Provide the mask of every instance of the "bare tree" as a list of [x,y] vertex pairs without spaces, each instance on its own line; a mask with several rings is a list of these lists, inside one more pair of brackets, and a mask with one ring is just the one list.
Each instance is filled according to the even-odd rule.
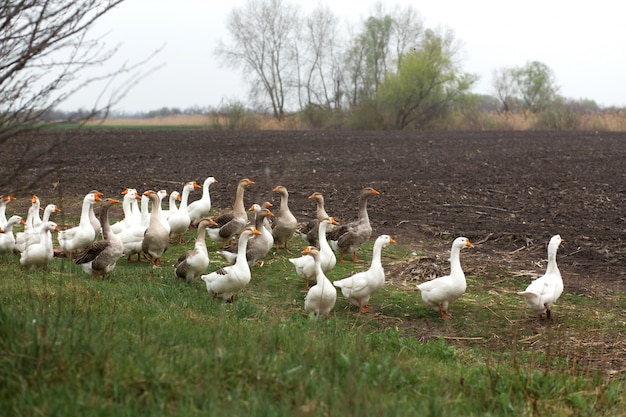
[[512,111],[517,93],[517,87],[515,79],[514,69],[510,68],[503,68],[495,71],[494,70],[492,83],[497,99],[502,103],[502,111],[505,113]]
[[[135,72],[152,56],[146,57],[145,61],[123,66],[109,73],[89,76],[91,70],[100,68],[116,53],[118,46],[108,48],[102,38],[91,39],[89,35],[94,23],[125,0],[5,0],[0,8],[0,145],[4,145],[2,151],[20,150],[11,167],[3,166],[2,183],[8,185],[27,163],[31,166],[41,152],[48,152],[39,146],[7,141],[21,133],[51,124],[49,118],[53,110],[77,92],[89,85],[102,83],[104,92],[110,92],[109,98],[101,96],[88,111],[77,113],[72,122],[83,122],[93,117],[106,115],[110,110],[144,74]],[[49,167],[38,171],[33,181],[55,168]],[[114,86],[119,81],[120,85]]]
[[341,87],[341,71],[338,54],[340,39],[338,31],[338,20],[328,7],[318,7],[307,17],[302,42],[305,46],[304,55],[302,60],[303,78],[300,84],[304,93],[300,100],[301,108],[310,105],[318,105],[329,110],[340,108],[342,96]]
[[220,41],[214,53],[223,60],[226,65],[242,70],[251,87],[252,97],[269,99],[274,117],[280,120],[285,116],[287,101],[298,86],[298,71],[293,62],[297,62],[297,42],[301,26],[299,9],[295,6],[285,3],[281,0],[248,0],[245,6],[233,10],[228,19],[227,28],[232,38],[232,43],[226,44]]
[[410,5],[403,8],[396,7],[393,11],[392,15],[393,19],[392,34],[392,40],[395,44],[395,55],[398,69],[402,63],[402,59],[407,53],[418,45],[424,32],[424,24],[417,10]]

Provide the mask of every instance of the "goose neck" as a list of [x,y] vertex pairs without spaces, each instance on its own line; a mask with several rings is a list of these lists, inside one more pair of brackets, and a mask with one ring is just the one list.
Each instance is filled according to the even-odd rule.
[[450,259],[451,275],[462,274],[464,274],[463,273],[460,261],[460,249],[457,247],[453,247],[451,251]]

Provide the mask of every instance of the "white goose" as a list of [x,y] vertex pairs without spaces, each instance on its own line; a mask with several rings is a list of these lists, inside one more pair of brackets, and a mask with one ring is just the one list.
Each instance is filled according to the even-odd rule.
[[111,206],[118,203],[120,201],[109,198],[105,200],[100,209],[100,223],[102,226],[102,231],[103,239],[94,242],[82,251],[78,253],[74,260],[75,264],[80,264],[85,272],[96,277],[100,277],[105,278],[106,274],[114,270],[118,259],[122,256],[124,248],[123,244],[119,237],[111,231],[109,220],[109,210]]
[[200,188],[196,181],[192,181],[185,183],[181,195],[181,201],[177,211],[169,215],[167,219],[170,227],[170,238],[176,238],[179,245],[183,244],[182,238],[184,233],[187,231],[191,223],[191,219],[188,210],[188,202],[189,194],[194,190]]
[[247,227],[241,233],[238,242],[238,251],[236,260],[234,264],[220,269],[211,273],[200,276],[205,283],[208,294],[215,298],[218,297],[224,300],[229,300],[234,304],[235,294],[246,286],[250,282],[251,276],[250,268],[247,261],[246,254],[247,241],[250,237],[261,234],[255,227]]
[[559,235],[554,235],[551,239],[548,246],[548,263],[546,271],[544,275],[532,281],[528,286],[525,291],[517,293],[523,296],[526,306],[535,314],[550,319],[551,317],[551,307],[558,299],[563,292],[564,286],[562,278],[556,262],[556,257],[558,249],[563,240]]
[[29,234],[34,236],[34,241],[38,242],[40,240],[39,227],[34,226],[35,221],[34,219],[36,216],[40,222],[42,220],[39,218],[40,200],[36,195],[33,195],[31,199],[31,205],[28,210],[24,227],[22,232],[17,232],[15,237],[16,241],[15,246],[15,251],[22,253],[26,248]]
[[176,276],[190,285],[195,282],[199,276],[205,273],[210,261],[205,241],[206,229],[210,224],[215,223],[210,219],[203,219],[198,224],[197,235],[194,248],[181,254],[174,264],[174,268]]
[[0,201],[0,227],[3,228],[5,227],[8,221],[6,215],[6,210],[7,206],[11,201],[15,201],[17,199],[11,194],[7,196],[1,196]]
[[127,188],[121,193],[124,195],[122,202],[123,218],[117,222],[111,225],[111,229],[113,233],[119,234],[124,230],[133,226],[140,224],[140,221],[138,221],[138,217],[133,212],[133,206],[137,204],[137,200],[141,198],[138,194],[137,190],[133,188]]
[[40,242],[40,229],[42,225],[49,221],[52,213],[61,211],[55,204],[48,204],[44,210],[42,217],[42,224],[36,229],[34,231],[31,225],[30,231],[21,232],[16,235],[16,241],[15,250],[21,253],[31,244]]
[[[89,219],[92,226],[93,227],[97,237],[99,236],[102,230],[102,226],[99,219],[97,217],[94,210],[94,206],[92,204],[89,208]],[[104,194],[96,190],[92,190],[91,192],[97,194],[99,198]]]
[[190,217],[191,225],[195,226],[199,223],[201,219],[208,216],[211,208],[211,200],[210,193],[209,189],[211,184],[218,182],[214,177],[210,176],[203,182],[202,190],[202,195],[200,199],[193,202],[188,205],[187,209]]
[[15,248],[15,236],[13,231],[13,227],[18,224],[25,225],[25,221],[21,218],[23,217],[16,215],[14,215],[9,218],[4,226],[0,228],[0,252],[13,252]]
[[179,192],[175,190],[170,193],[169,198],[168,208],[166,209],[162,208],[161,213],[162,211],[162,217],[163,217],[166,222],[170,214],[176,212],[178,209],[176,202],[181,200],[180,194]]
[[[332,225],[338,225],[334,218],[330,217],[320,221],[318,225],[319,249],[319,262],[323,272],[326,273],[330,272],[336,265],[336,257],[326,238],[326,230]],[[306,283],[305,289],[310,289],[310,281],[315,279],[316,269],[314,258],[308,255],[304,255],[300,257],[287,259],[295,266],[297,275],[305,279]]]
[[336,303],[337,293],[336,289],[323,272],[320,264],[319,251],[313,247],[309,246],[301,253],[313,257],[316,267],[315,279],[317,283],[309,289],[305,298],[304,307],[305,311],[327,319],[329,315]]
[[441,318],[445,320],[452,317],[448,309],[449,303],[453,302],[464,294],[466,290],[466,279],[460,263],[460,250],[466,247],[473,247],[469,239],[462,237],[458,237],[453,241],[450,258],[450,275],[439,277],[416,286],[421,292],[422,298],[425,303],[440,313]]
[[79,224],[78,226],[59,232],[57,238],[60,248],[67,254],[73,254],[84,249],[96,240],[96,236],[95,231],[89,219],[89,207],[96,202],[102,201],[98,193],[90,192],[84,197]]
[[25,251],[21,253],[20,260],[20,264],[27,269],[32,270],[39,268],[45,268],[54,256],[52,237],[51,232],[54,231],[59,232],[59,229],[56,223],[50,221],[40,226],[40,241],[27,247]]
[[368,270],[356,273],[343,279],[333,282],[333,285],[341,289],[343,295],[353,304],[359,307],[361,313],[367,313],[370,309],[369,301],[370,297],[383,287],[385,282],[385,275],[381,260],[382,249],[395,241],[390,235],[381,235],[376,240],[374,244],[371,265]]

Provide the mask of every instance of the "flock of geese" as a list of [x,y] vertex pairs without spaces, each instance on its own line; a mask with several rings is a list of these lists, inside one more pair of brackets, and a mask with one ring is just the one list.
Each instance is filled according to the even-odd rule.
[[[0,204],[0,251],[19,254],[22,267],[29,270],[45,268],[55,255],[69,257],[87,273],[102,278],[115,269],[118,260],[125,256],[130,263],[146,257],[156,269],[161,265],[161,257],[171,244],[182,244],[183,234],[190,228],[197,229],[197,234],[193,248],[184,252],[174,263],[174,273],[180,279],[190,284],[202,279],[210,296],[234,303],[235,295],[251,281],[251,268],[260,264],[272,248],[287,249],[290,239],[298,234],[309,244],[299,257],[289,258],[298,276],[304,279],[307,291],[304,308],[308,313],[327,318],[335,305],[338,288],[346,299],[366,314],[370,309],[369,299],[385,284],[385,274],[381,260],[382,249],[396,242],[390,235],[380,235],[375,239],[370,268],[333,282],[326,275],[347,256],[358,263],[357,251],[372,235],[367,208],[369,198],[380,194],[374,188],[366,187],[359,194],[357,219],[341,225],[325,211],[323,194],[316,192],[309,196],[316,204],[316,217],[300,224],[289,208],[289,191],[282,185],[272,190],[280,196],[280,205],[274,214],[271,203],[254,204],[246,211],[244,204],[244,192],[254,182],[247,178],[238,181],[233,207],[214,217],[210,216],[211,206],[210,185],[218,181],[213,177],[207,177],[201,188],[195,181],[185,183],[181,192],[170,192],[168,209],[162,208],[162,202],[168,195],[165,190],[139,192],[131,188],[124,190],[122,200],[123,219],[110,224],[109,209],[121,201],[104,197],[100,191],[91,191],[84,197],[78,225],[61,231],[50,215],[61,210],[54,204],[46,205],[40,218],[41,204],[39,198],[34,195],[25,220],[17,215],[6,218],[7,205],[16,199],[11,195],[2,197]],[[466,280],[460,261],[460,250],[474,247],[467,237],[457,237],[452,244],[450,255],[450,274],[417,285],[424,302],[438,312],[442,320],[451,319],[449,305],[466,292]],[[551,318],[551,308],[563,292],[563,283],[556,261],[556,254],[562,238],[555,234],[548,244],[548,263],[546,273],[533,281],[521,295],[530,310],[541,317]],[[230,265],[208,273],[209,259],[206,243],[207,238],[221,243],[220,252]],[[188,204],[189,194],[200,187],[203,195],[197,200]],[[99,218],[95,215],[94,206],[100,202]],[[13,227],[23,225],[23,231],[15,233]],[[254,212],[254,220],[251,225],[247,214]],[[57,233],[57,247],[53,241],[53,232]]]

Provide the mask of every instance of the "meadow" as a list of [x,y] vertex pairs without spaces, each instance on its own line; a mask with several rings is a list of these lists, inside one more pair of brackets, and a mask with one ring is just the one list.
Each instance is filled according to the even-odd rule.
[[[455,317],[446,323],[419,301],[416,292],[390,284],[373,297],[374,312],[361,314],[340,295],[329,320],[319,320],[303,312],[304,284],[286,259],[295,253],[276,252],[255,270],[250,284],[231,305],[209,297],[202,281],[189,285],[176,280],[171,263],[194,239],[194,231],[188,231],[185,246],[173,246],[166,252],[161,269],[153,269],[148,262],[129,263],[123,258],[107,280],[95,280],[66,258],[55,258],[47,271],[22,272],[16,257],[4,254],[1,264],[0,341],[2,415],[207,415],[289,415],[312,416],[339,415],[620,415],[625,404],[623,369],[599,369],[587,349],[602,353],[602,348],[623,338],[623,311],[610,311],[605,304],[589,298],[566,294],[558,303],[556,320],[550,323],[527,316],[516,294],[495,295],[493,284],[483,285],[484,277],[467,274],[471,291],[453,306]],[[367,267],[371,254],[371,243],[363,251],[364,264],[339,264],[328,276],[342,277]],[[383,250],[383,265],[392,265],[415,255],[399,244]],[[437,327],[442,335],[434,338],[409,331],[410,323],[419,323],[411,328]],[[212,270],[224,265],[215,242],[209,242]],[[575,339],[584,334],[602,335],[595,346],[575,343]],[[532,343],[548,339],[545,349],[532,349]],[[613,304],[623,305],[624,295],[614,294]],[[513,277],[504,277],[499,286],[513,285]]]

